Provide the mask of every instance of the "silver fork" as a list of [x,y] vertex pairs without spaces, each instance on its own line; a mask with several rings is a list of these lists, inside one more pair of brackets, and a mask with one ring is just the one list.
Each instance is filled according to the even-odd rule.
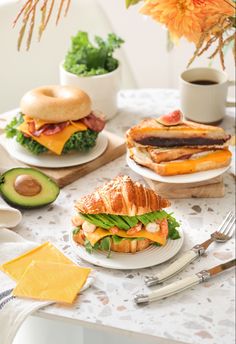
[[209,239],[202,243],[196,245],[191,249],[185,252],[181,257],[176,260],[168,267],[157,274],[152,276],[147,276],[144,281],[147,286],[152,286],[158,284],[171,277],[183,269],[187,265],[193,261],[198,257],[202,256],[206,251],[209,246],[214,242],[223,243],[227,241],[233,236],[234,230],[235,221],[235,217],[232,211],[227,213],[227,214],[224,220],[221,224],[219,230],[212,233]]

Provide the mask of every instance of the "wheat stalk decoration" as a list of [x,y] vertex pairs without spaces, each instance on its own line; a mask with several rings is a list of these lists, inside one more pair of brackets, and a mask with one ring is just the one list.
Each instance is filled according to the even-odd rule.
[[[18,38],[17,49],[20,50],[24,36],[28,27],[28,34],[26,44],[26,49],[29,50],[31,43],[34,29],[35,25],[35,20],[38,7],[41,13],[41,18],[38,30],[38,39],[41,39],[42,35],[46,28],[51,17],[53,10],[55,6],[55,0],[26,0],[22,6],[13,22],[13,28],[20,19],[21,21],[21,26]],[[64,16],[66,16],[68,12],[71,2],[71,0],[58,0],[59,6],[56,17],[56,26],[59,22],[63,11],[64,11]]]

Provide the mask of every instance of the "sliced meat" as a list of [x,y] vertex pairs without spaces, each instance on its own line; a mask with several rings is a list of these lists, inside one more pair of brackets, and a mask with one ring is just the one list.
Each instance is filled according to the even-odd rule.
[[187,147],[206,145],[223,145],[226,141],[230,139],[230,135],[229,135],[224,139],[224,138],[220,139],[216,139],[200,137],[186,138],[170,138],[150,136],[151,137],[146,137],[142,139],[136,140],[136,142],[142,144],[142,145],[146,145],[160,147],[172,147],[189,146]]
[[96,116],[96,115],[92,113],[90,114],[84,118],[83,117],[80,121],[84,124],[90,129],[96,132],[100,132],[104,129],[105,125],[105,121],[102,119]]
[[40,129],[36,130],[34,121],[30,121],[29,123],[28,121],[28,129],[31,134],[36,137],[39,137],[42,133],[48,136],[51,135],[53,135],[61,131],[66,127],[69,125],[69,121],[53,124],[47,124],[43,125]]

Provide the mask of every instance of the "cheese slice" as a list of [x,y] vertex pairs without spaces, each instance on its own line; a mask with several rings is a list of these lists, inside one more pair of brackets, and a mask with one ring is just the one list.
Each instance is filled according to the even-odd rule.
[[27,123],[33,121],[34,121],[35,127],[36,130],[40,129],[43,125],[47,124],[51,124],[51,122],[46,121],[39,119],[32,118],[28,116],[24,116],[25,123],[26,121]]
[[31,298],[35,299],[69,303],[73,302],[86,281],[91,270],[88,268],[81,268],[75,265],[41,261],[32,261],[29,265],[13,291],[14,296]]
[[42,133],[39,137],[33,136],[29,131],[27,122],[24,121],[17,129],[33,138],[36,141],[54,153],[58,155],[61,155],[63,148],[65,144],[73,134],[79,131],[86,131],[87,129],[86,125],[80,122],[70,122],[70,124],[61,131],[55,134],[51,135],[46,135]]
[[[123,238],[146,238],[162,245],[165,245],[166,241],[166,237],[161,233],[161,231],[155,233],[151,233],[145,230],[142,230],[132,235],[128,235],[126,231],[124,230],[119,229],[116,235]],[[86,237],[90,242],[93,246],[100,240],[105,237],[108,236],[115,235],[108,230],[105,230],[101,228],[97,228],[93,233],[84,233]]]
[[0,266],[1,270],[10,276],[13,280],[19,281],[26,269],[33,260],[35,261],[39,260],[44,261],[45,265],[48,262],[60,263],[64,264],[75,265],[70,259],[66,257],[63,253],[50,243],[47,242],[19,256],[12,260],[7,262]]

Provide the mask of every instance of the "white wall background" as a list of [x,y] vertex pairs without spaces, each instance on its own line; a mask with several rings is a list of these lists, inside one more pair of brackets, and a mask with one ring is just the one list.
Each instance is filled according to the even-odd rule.
[[[58,65],[63,59],[70,44],[70,37],[76,34],[78,30],[89,31],[94,34],[102,35],[106,32],[114,31],[125,40],[124,51],[139,88],[177,88],[179,75],[185,68],[194,51],[194,45],[183,40],[169,53],[166,48],[167,42],[167,32],[161,25],[155,22],[150,18],[142,16],[138,11],[141,4],[131,7],[128,11],[125,7],[125,0],[72,0],[72,6],[66,18],[62,18],[57,28],[55,26],[55,13],[40,43],[37,42],[37,33],[35,29],[30,51],[25,53],[25,41],[20,52],[17,52],[16,47],[20,23],[13,31],[11,24],[15,16],[24,0],[0,0],[0,113],[18,107],[22,95],[29,89],[42,85],[59,83],[59,74]],[[234,79],[235,68],[232,54],[229,52],[226,58],[227,69],[230,79]],[[126,88],[133,84],[128,72],[126,60],[122,59],[125,78],[124,87]],[[206,58],[202,58],[195,61],[194,66],[202,65],[208,66],[210,61]],[[212,66],[220,68],[219,61],[215,61]],[[100,11],[96,4],[100,5],[105,12],[106,16]],[[54,3],[59,4],[59,0]]]

